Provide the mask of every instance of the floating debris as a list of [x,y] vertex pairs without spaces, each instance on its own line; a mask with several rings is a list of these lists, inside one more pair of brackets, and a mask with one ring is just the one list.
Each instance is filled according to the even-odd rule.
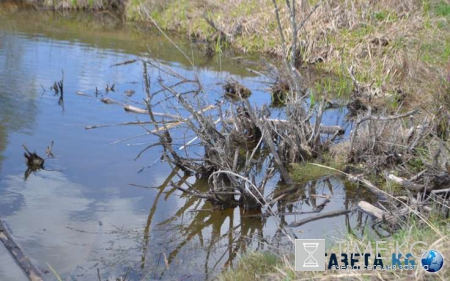
[[54,84],[50,87],[50,90],[54,90],[55,94],[56,97],[59,93],[59,90],[57,82],[55,80]]
[[224,86],[223,87],[225,91],[225,96],[230,98],[233,99],[248,98],[252,93],[248,88],[233,79],[228,79]]
[[80,91],[77,91],[76,94],[82,96],[86,96],[90,97],[90,95]]
[[46,152],[47,158],[54,158],[54,156],[52,152],[52,148],[53,148],[54,141],[52,139],[50,146],[47,147]]
[[126,90],[124,93],[129,97],[130,97],[136,92],[133,90]]
[[61,106],[63,111],[65,110],[64,103],[64,95],[63,88],[64,78],[64,74],[62,79],[62,81],[61,79],[58,83],[58,87],[60,92],[60,95],[58,101],[58,105]]
[[111,65],[110,67],[112,67],[124,65],[131,64],[137,62],[137,59],[131,59],[133,60],[128,60],[123,62]]
[[44,163],[44,159],[38,155],[37,154],[36,152],[30,152],[25,145],[22,145],[26,152],[24,152],[24,156],[26,160],[26,163],[29,168],[34,169],[34,170],[43,168]]
[[115,92],[115,88],[114,90],[115,84],[112,84],[112,86],[109,86],[107,83],[105,89],[105,90],[108,94],[109,91]]
[[101,98],[100,101],[106,104],[120,104],[120,103],[111,99],[107,98]]
[[128,112],[136,113],[141,114],[149,114],[149,111],[147,109],[143,109],[130,105],[124,105],[124,110]]

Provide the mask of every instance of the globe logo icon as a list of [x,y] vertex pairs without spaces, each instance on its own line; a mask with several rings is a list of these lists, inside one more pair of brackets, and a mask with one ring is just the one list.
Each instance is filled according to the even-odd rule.
[[443,266],[444,261],[443,257],[439,251],[435,250],[427,250],[422,256],[421,262],[422,266],[426,271],[431,273],[438,272]]

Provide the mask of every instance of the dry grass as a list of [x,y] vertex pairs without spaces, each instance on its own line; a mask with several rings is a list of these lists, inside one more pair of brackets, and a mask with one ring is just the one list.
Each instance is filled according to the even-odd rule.
[[[302,59],[304,63],[320,63],[319,68],[348,76],[348,68],[353,67],[356,80],[370,88],[373,95],[389,97],[388,101],[395,103],[398,93],[410,97],[403,102],[414,106],[433,99],[431,91],[441,90],[438,86],[445,76],[450,54],[450,31],[446,4],[435,0],[426,1],[396,0],[370,1],[366,0],[354,1],[345,0],[335,1],[299,0],[298,17],[300,22],[310,13],[317,3],[320,3],[300,32],[299,39],[302,51]],[[289,50],[283,50],[278,34],[272,0],[245,0],[217,1],[204,0],[188,1],[132,0],[128,2],[127,15],[129,19],[148,20],[149,16],[165,29],[180,31],[197,38],[206,39],[217,38],[216,30],[207,23],[204,16],[212,20],[217,28],[226,35],[227,43],[244,52],[260,52],[274,54],[279,56],[288,55]],[[289,45],[292,40],[292,34],[285,2],[278,0],[284,35]]]
[[[273,255],[267,256],[260,253],[255,253],[245,256],[233,271],[228,270],[219,276],[218,280],[394,280],[446,280],[450,273],[450,267],[444,260],[444,266],[437,274],[427,274],[419,265],[415,270],[375,271],[353,270],[347,271],[327,270],[323,272],[296,272],[294,268],[294,256],[278,256],[276,260],[273,259]],[[401,244],[410,245],[415,242],[422,241],[428,244],[428,248],[438,250],[445,258],[450,256],[450,246],[449,229],[445,222],[436,221],[432,222],[428,221],[436,229],[433,230],[422,221],[418,222],[410,221],[408,229],[402,230],[387,241],[388,245],[397,241]],[[360,249],[365,249],[368,241],[371,241],[374,245],[376,238],[370,239],[366,237],[358,239],[353,236],[349,236],[345,241],[358,244]],[[339,260],[339,247],[336,245],[326,251],[329,253],[336,253]],[[252,270],[263,266],[265,269],[259,272]],[[385,261],[384,265],[389,265],[390,263]],[[415,260],[417,265],[421,261]],[[240,279],[245,276],[248,279]]]
[[[450,4],[440,0],[385,0],[379,1],[361,0],[357,1],[343,0],[298,0],[297,18],[300,23],[312,12],[299,34],[298,40],[300,45],[303,64],[313,63],[323,70],[336,74],[340,77],[349,77],[348,70],[352,66],[357,81],[366,87],[371,97],[382,97],[383,103],[395,107],[399,104],[405,104],[409,106],[420,106],[434,101],[433,93],[444,92],[443,82],[450,76]],[[197,0],[130,0],[126,2],[121,0],[45,0],[43,4],[61,9],[123,9],[128,20],[154,21],[165,30],[174,30],[199,39],[212,41],[216,50],[224,47],[223,42],[241,51],[253,53],[258,52],[272,54],[279,56],[289,55],[289,50],[283,50],[277,27],[272,0],[231,0],[227,1]],[[288,48],[292,41],[292,35],[288,12],[285,1],[277,0],[282,25]],[[211,26],[205,18],[210,19],[221,33]]]

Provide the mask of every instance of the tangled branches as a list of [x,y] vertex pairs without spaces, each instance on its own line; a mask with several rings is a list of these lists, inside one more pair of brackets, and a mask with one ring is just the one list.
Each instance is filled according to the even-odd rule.
[[[295,184],[288,172],[288,164],[305,161],[318,156],[331,143],[321,138],[322,132],[336,136],[344,131],[339,127],[326,127],[321,124],[324,103],[320,103],[315,109],[308,107],[303,99],[288,98],[286,109],[286,119],[270,119],[270,110],[265,106],[257,107],[242,97],[236,98],[234,102],[219,101],[214,104],[207,104],[207,98],[203,98],[203,88],[200,80],[186,78],[164,65],[146,61],[143,65],[147,97],[146,102],[149,116],[156,129],[147,131],[160,137],[158,144],[163,146],[166,159],[188,174],[193,174],[198,178],[208,179],[210,190],[207,194],[200,194],[195,191],[187,190],[180,186],[178,188],[193,195],[205,198],[222,207],[241,205],[246,209],[256,209],[266,205],[265,187],[269,180],[279,171],[281,183]],[[155,94],[151,93],[149,79],[147,75],[147,64],[177,81],[170,86],[166,85],[161,78],[159,84],[167,102],[166,108],[178,108],[176,122],[185,126],[196,137],[192,140],[184,139],[182,147],[176,148],[171,133],[172,124],[157,119],[152,109]],[[205,150],[200,159],[189,156],[189,146],[195,141]],[[242,90],[245,86],[238,85]],[[182,89],[189,89],[182,93]],[[239,82],[233,81],[234,85]]]

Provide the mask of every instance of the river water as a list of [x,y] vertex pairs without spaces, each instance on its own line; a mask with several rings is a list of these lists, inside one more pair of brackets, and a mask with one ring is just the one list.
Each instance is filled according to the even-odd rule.
[[[26,255],[43,271],[49,280],[56,280],[50,266],[65,280],[97,280],[97,273],[104,279],[126,275],[131,280],[201,280],[210,279],[225,268],[236,264],[242,254],[250,250],[266,250],[274,252],[293,253],[292,244],[281,233],[278,226],[304,218],[309,215],[286,216],[264,219],[244,216],[239,209],[212,211],[209,203],[183,194],[168,183],[186,180],[201,190],[207,190],[207,183],[183,178],[182,174],[160,159],[162,148],[155,147],[135,161],[136,156],[147,145],[158,140],[154,136],[148,136],[115,142],[144,133],[144,129],[138,126],[120,126],[86,131],[84,126],[146,120],[147,116],[126,113],[121,106],[104,104],[95,95],[96,86],[101,96],[138,106],[145,96],[141,64],[136,63],[115,67],[110,66],[129,60],[151,58],[167,65],[187,77],[198,77],[213,100],[222,98],[221,83],[231,76],[248,86],[253,92],[250,101],[257,104],[270,103],[270,96],[265,90],[264,78],[251,73],[246,68],[253,68],[252,63],[243,63],[229,52],[208,60],[195,42],[179,40],[175,41],[194,63],[195,67],[163,36],[148,28],[128,25],[107,17],[98,20],[93,15],[40,12],[17,12],[0,16],[0,213]],[[325,200],[311,195],[329,195],[331,200],[323,211],[330,211],[351,208],[365,196],[354,187],[336,178],[327,178],[306,184],[283,209],[288,210],[309,211]],[[298,238],[339,237],[348,230],[358,232],[364,231],[365,218],[358,213],[312,222],[292,230]],[[44,157],[46,147],[53,141],[53,158],[46,160],[45,169],[30,174],[26,179],[22,143]],[[0,280],[23,280],[2,248],[0,270]],[[64,76],[64,105],[60,104],[50,87]],[[162,77],[159,71],[149,67],[150,85],[157,85]],[[342,114],[330,113],[324,121],[342,124]],[[106,93],[105,84],[115,84],[115,91]],[[130,98],[123,93],[128,89],[136,92]],[[277,188],[276,179],[269,183],[270,190]],[[80,91],[89,96],[77,95]]]

